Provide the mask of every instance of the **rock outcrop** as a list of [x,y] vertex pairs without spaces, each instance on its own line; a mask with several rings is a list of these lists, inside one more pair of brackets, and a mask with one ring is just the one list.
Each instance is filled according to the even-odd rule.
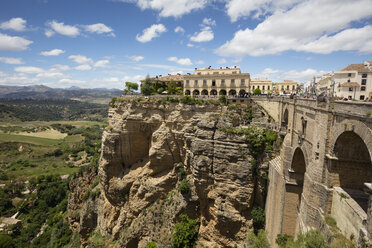
[[[133,100],[118,102],[109,112],[109,125],[102,137],[102,152],[99,169],[101,195],[95,199],[87,199],[81,208],[79,227],[84,240],[87,232],[98,231],[104,236],[116,240],[119,247],[145,247],[147,242],[154,241],[161,247],[170,247],[173,227],[182,212],[193,218],[198,218],[200,222],[198,245],[229,247],[240,244],[252,226],[251,210],[254,205],[263,205],[265,182],[259,175],[266,169],[267,154],[260,154],[259,159],[252,154],[252,146],[244,135],[226,131],[243,126],[249,126],[251,122],[266,126],[270,125],[268,116],[257,106],[229,107],[216,104],[190,105],[174,102],[150,101],[140,102]],[[186,180],[190,186],[189,193],[180,194],[179,186],[182,180]],[[75,208],[71,202],[69,209]]]

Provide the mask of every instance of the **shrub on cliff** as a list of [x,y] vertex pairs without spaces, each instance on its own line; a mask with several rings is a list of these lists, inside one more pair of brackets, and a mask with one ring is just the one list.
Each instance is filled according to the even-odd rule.
[[152,242],[148,242],[146,245],[146,248],[158,248],[158,247],[155,242],[151,241]]
[[256,234],[258,233],[260,229],[264,229],[265,227],[265,212],[263,208],[259,207],[254,207],[251,213],[252,215],[253,225],[254,231]]
[[245,241],[246,245],[250,248],[270,248],[270,245],[267,238],[267,233],[263,230],[259,230],[257,234],[256,235],[253,231],[249,232]]
[[190,186],[189,182],[185,179],[183,179],[179,186],[179,189],[181,193],[181,194],[185,195],[183,194],[188,194],[190,191]]
[[199,228],[199,224],[197,219],[190,219],[187,215],[183,214],[180,215],[181,221],[181,222],[176,223],[174,227],[174,230],[172,234],[173,238],[172,245],[173,248],[191,248],[195,247],[195,243],[197,239],[198,235]]

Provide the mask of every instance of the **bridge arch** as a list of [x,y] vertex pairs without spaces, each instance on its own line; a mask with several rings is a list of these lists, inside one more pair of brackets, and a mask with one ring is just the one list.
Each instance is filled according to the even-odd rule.
[[289,173],[289,179],[286,183],[285,188],[284,203],[283,216],[282,233],[295,236],[301,202],[304,182],[305,178],[306,166],[306,161],[305,154],[301,148],[297,147],[294,151],[291,162]]
[[372,183],[372,163],[371,159],[372,145],[372,132],[365,124],[358,121],[349,121],[338,124],[334,131],[331,140],[330,158],[328,162],[329,181],[330,187],[341,187],[347,189],[363,190],[364,184],[365,182]]

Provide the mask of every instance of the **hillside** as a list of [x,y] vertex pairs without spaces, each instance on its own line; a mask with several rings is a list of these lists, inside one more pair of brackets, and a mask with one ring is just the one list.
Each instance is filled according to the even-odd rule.
[[27,86],[8,86],[0,85],[0,98],[14,98],[19,99],[23,98],[40,99],[70,99],[89,102],[98,103],[108,103],[111,98],[119,96],[122,94],[122,91],[117,89],[82,89],[77,87],[73,87],[66,89],[52,88],[45,86],[41,85]]
[[99,120],[107,117],[108,104],[97,104],[66,99],[27,99],[5,98],[0,98],[0,119],[2,122],[15,121],[34,121],[38,120],[43,121],[70,120]]

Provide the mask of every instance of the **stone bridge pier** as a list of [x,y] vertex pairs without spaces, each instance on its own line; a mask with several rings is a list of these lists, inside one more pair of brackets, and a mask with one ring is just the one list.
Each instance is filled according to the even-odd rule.
[[359,242],[372,240],[372,114],[372,103],[337,102],[333,101],[321,102],[315,100],[279,98],[254,98],[255,102],[262,106],[273,118],[277,123],[278,130],[283,140],[282,148],[279,156],[270,162],[269,175],[269,189],[266,204],[266,226],[271,244],[275,246],[275,240],[278,234],[287,234],[295,236],[299,233],[313,229],[318,229],[325,234],[329,233],[329,229],[325,221],[325,216],[331,216],[337,221],[337,225],[343,234],[349,239]]

